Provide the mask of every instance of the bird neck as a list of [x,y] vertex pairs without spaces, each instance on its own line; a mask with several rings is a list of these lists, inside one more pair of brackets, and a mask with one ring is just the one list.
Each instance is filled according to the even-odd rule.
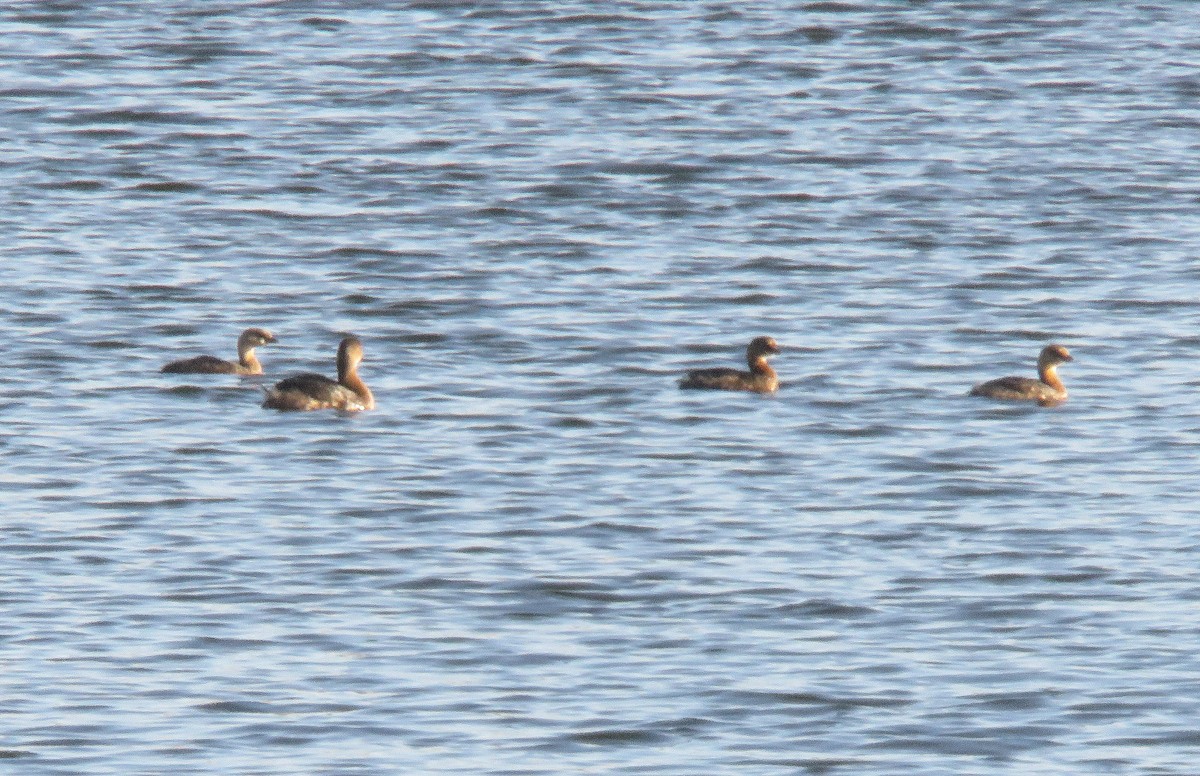
[[365,409],[373,409],[374,405],[373,394],[357,373],[357,366],[352,363],[339,364],[339,383],[359,396],[362,400]]
[[1041,364],[1038,371],[1041,382],[1058,390],[1064,390],[1065,386],[1057,374],[1057,364]]
[[748,358],[748,363],[751,373],[767,377],[776,377],[776,373],[769,364],[765,356],[761,355],[757,355]]
[[258,374],[262,372],[261,364],[257,358],[253,346],[239,346],[239,363],[250,372]]

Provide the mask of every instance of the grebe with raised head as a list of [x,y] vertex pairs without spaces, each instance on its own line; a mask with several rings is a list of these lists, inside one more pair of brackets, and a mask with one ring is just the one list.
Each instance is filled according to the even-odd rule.
[[238,358],[236,362],[224,360],[210,355],[204,355],[172,362],[162,367],[161,372],[183,374],[224,374],[257,375],[264,373],[262,367],[254,352],[256,347],[277,342],[277,338],[270,332],[261,328],[247,328],[239,337],[237,342]]
[[746,356],[749,368],[748,372],[723,367],[703,369],[691,371],[678,382],[681,389],[707,389],[748,391],[764,393],[775,392],[778,386],[777,374],[767,362],[767,356],[780,353],[780,349],[773,337],[761,336],[752,340],[747,347]]
[[338,379],[334,381],[322,375],[309,373],[288,378],[265,390],[266,396],[262,406],[267,408],[303,411],[325,409],[335,409],[347,411],[371,410],[376,406],[371,391],[357,374],[357,367],[363,358],[363,345],[357,337],[347,335],[340,343],[337,356],[337,367]]
[[1045,347],[1040,353],[1037,364],[1039,379],[1012,376],[1000,378],[977,385],[968,393],[972,396],[981,396],[994,399],[1018,401],[1034,401],[1043,406],[1054,406],[1068,400],[1068,391],[1057,374],[1057,366],[1074,360],[1068,350],[1062,345],[1054,344]]

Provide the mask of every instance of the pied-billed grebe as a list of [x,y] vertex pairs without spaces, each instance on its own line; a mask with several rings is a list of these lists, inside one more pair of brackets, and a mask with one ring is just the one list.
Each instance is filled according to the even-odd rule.
[[224,374],[257,375],[264,373],[262,367],[254,352],[255,347],[277,342],[277,338],[267,330],[260,328],[248,328],[240,335],[237,342],[238,362],[228,361],[207,355],[171,362],[162,367],[161,371],[165,373],[194,374]]
[[1039,379],[1020,377],[1004,377],[980,384],[971,389],[969,395],[1005,400],[1024,401],[1035,401],[1043,406],[1052,406],[1063,403],[1068,397],[1068,392],[1056,371],[1059,365],[1074,360],[1065,346],[1055,344],[1047,346],[1041,351],[1037,362]]
[[751,341],[747,348],[747,360],[750,372],[744,372],[730,368],[711,368],[692,371],[679,381],[679,387],[685,389],[708,389],[749,391],[765,393],[775,392],[779,384],[776,373],[767,362],[767,356],[779,353],[779,347],[773,337],[761,336]]
[[284,410],[300,410],[335,409],[349,411],[372,410],[375,405],[372,393],[357,373],[357,366],[363,358],[363,345],[357,337],[347,335],[340,343],[337,356],[337,382],[319,374],[303,374],[285,379],[266,391],[266,397],[262,407]]

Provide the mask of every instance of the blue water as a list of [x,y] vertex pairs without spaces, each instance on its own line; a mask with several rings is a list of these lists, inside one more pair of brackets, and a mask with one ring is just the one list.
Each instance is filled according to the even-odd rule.
[[[0,770],[17,774],[1013,774],[1193,774],[1200,754],[1197,490],[1200,218],[1200,78],[1193,3],[608,2],[62,2],[0,8],[0,232],[0,455]],[[261,387],[301,370],[333,374],[336,343],[348,331],[364,340],[375,412],[282,414],[260,408]],[[1061,369],[1072,399],[1054,410],[967,399],[971,384],[1007,374],[1031,375],[1039,348],[1064,343],[1077,359]],[[777,396],[678,391],[676,379],[695,366],[736,366],[753,335],[779,339]],[[269,327],[282,342],[261,349],[264,377],[161,375],[162,363],[203,352],[231,358],[237,333],[251,325]]]

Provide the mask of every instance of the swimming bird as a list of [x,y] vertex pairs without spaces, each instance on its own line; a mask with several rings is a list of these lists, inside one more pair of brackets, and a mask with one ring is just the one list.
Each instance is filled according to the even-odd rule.
[[266,391],[263,407],[284,410],[300,410],[336,409],[347,411],[371,410],[376,406],[370,390],[358,375],[357,368],[363,357],[363,344],[356,336],[346,336],[340,343],[337,355],[337,369],[338,379],[334,381],[320,374],[307,373],[287,378]]
[[746,356],[749,368],[748,372],[723,367],[703,369],[691,371],[678,382],[681,389],[702,389],[735,390],[768,393],[776,391],[778,384],[777,374],[767,362],[767,356],[779,353],[780,349],[773,337],[761,336],[752,340],[747,347]]
[[256,375],[264,373],[262,367],[254,352],[256,347],[277,342],[277,338],[271,332],[261,328],[248,328],[239,336],[237,344],[238,358],[236,362],[224,360],[210,355],[204,355],[172,362],[162,367],[161,372],[181,374],[225,374]]
[[1042,406],[1054,406],[1068,400],[1068,391],[1057,373],[1057,366],[1074,360],[1067,348],[1061,345],[1053,344],[1042,349],[1037,362],[1039,379],[1012,376],[1000,378],[979,384],[972,388],[968,395],[1004,400],[1025,401],[1035,401]]

